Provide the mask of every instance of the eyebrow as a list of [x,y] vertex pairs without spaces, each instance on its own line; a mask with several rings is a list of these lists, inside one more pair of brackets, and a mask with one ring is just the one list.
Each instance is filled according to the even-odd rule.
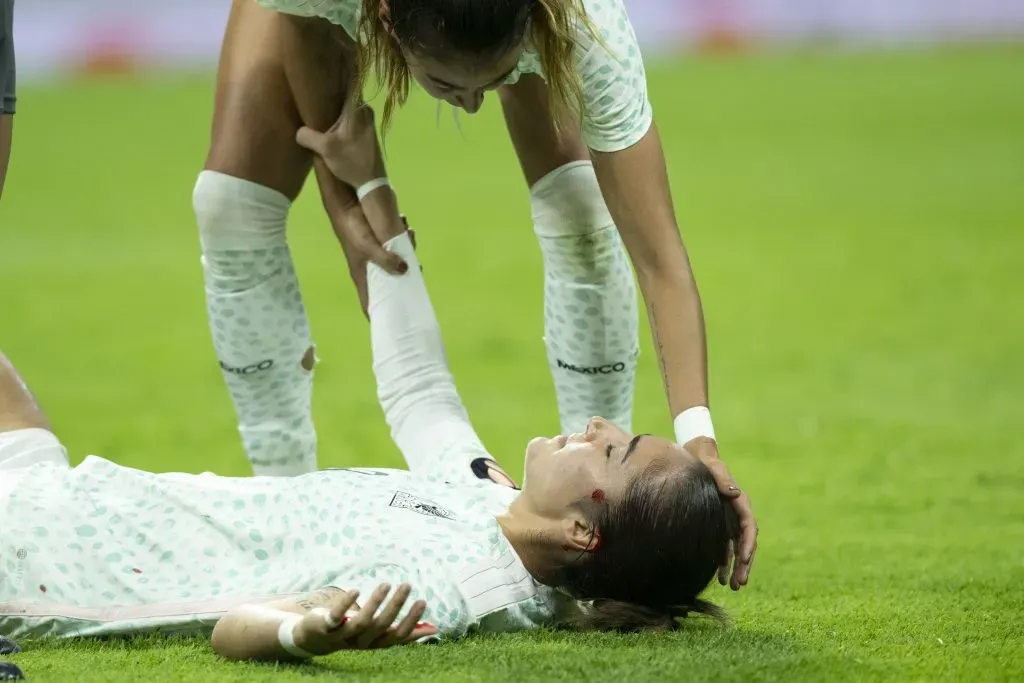
[[641,434],[634,437],[630,442],[622,459],[621,463],[625,463],[625,462],[633,453],[636,449],[641,439],[646,436],[649,436],[649,434]]
[[[518,65],[511,68],[501,76],[492,81],[490,85],[497,83],[503,83],[514,72]],[[460,87],[430,75],[430,79],[436,84],[451,89],[457,89]]]

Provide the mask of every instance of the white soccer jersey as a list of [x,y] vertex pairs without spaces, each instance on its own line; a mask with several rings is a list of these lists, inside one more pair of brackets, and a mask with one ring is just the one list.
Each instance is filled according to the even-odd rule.
[[233,606],[333,586],[344,589],[359,588],[366,597],[379,582],[409,582],[428,606],[425,619],[438,626],[443,636],[456,637],[470,630],[521,629],[550,620],[554,603],[550,590],[534,583],[504,537],[494,517],[505,510],[517,491],[468,476],[446,484],[404,470],[333,469],[293,478],[232,478],[210,475],[150,474],[91,456],[74,469],[45,462],[18,472],[17,486],[0,501],[0,634],[17,637],[98,635],[148,630],[201,631]]
[[371,329],[378,394],[387,420],[411,470],[335,469],[289,478],[234,478],[203,474],[151,474],[91,456],[75,469],[68,468],[61,444],[45,430],[0,433],[0,634],[14,637],[100,635],[151,630],[193,632],[209,629],[224,612],[239,605],[299,594],[327,586],[358,588],[365,597],[381,582],[412,584],[413,598],[427,601],[425,620],[436,625],[442,637],[457,637],[471,631],[517,630],[549,622],[572,601],[532,579],[494,518],[506,510],[518,492],[473,473],[490,457],[471,426],[447,368],[441,336],[410,239],[405,235],[388,243],[410,266],[406,276],[390,276],[371,264],[368,275]]
[[[582,82],[585,112],[583,127],[584,140],[591,149],[601,152],[614,152],[630,147],[641,139],[650,128],[653,118],[647,91],[645,68],[637,39],[622,0],[582,0],[589,18],[606,45],[595,41],[584,27],[579,27],[575,57]],[[277,11],[309,17],[320,16],[343,28],[351,37],[355,38],[361,11],[361,0],[256,0],[261,4]],[[544,76],[538,52],[528,45],[517,66],[506,82],[514,85],[524,73]]]

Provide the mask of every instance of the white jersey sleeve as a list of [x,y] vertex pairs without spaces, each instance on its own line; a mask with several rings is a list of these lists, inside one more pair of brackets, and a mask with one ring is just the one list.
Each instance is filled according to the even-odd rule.
[[282,13],[306,17],[318,17],[326,19],[332,23],[342,27],[350,37],[355,37],[357,30],[360,13],[360,0],[257,0],[258,4]]
[[393,438],[411,469],[435,481],[464,482],[481,480],[473,471],[473,461],[492,459],[471,424],[448,367],[439,325],[428,294],[410,238],[405,234],[388,242],[387,248],[403,257],[410,268],[405,275],[393,276],[371,263],[368,267],[368,296],[374,371],[376,376],[378,396]]
[[585,0],[588,15],[602,41],[598,41],[585,30],[578,42],[576,57],[582,83],[584,114],[582,124],[583,138],[591,149],[600,152],[613,152],[625,149],[639,142],[650,129],[653,119],[652,108],[648,98],[645,69],[638,41],[622,0]]

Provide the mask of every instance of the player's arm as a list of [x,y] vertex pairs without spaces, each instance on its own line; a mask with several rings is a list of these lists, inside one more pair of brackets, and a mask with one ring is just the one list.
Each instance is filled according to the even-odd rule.
[[[722,494],[730,498],[742,526],[732,578],[732,588],[745,585],[756,545],[756,525],[746,493],[741,493],[719,456],[708,412],[707,352],[702,304],[687,252],[674,213],[664,154],[647,95],[645,71],[636,38],[631,30],[624,36],[632,43],[624,51],[606,28],[604,45],[594,42],[579,61],[588,102],[583,132],[590,149],[600,189],[632,261],[645,300],[677,440],[711,469]],[[624,6],[607,26],[629,26]],[[616,41],[620,50],[615,55],[608,48]]]
[[262,604],[242,606],[228,613],[217,623],[211,638],[212,647],[221,656],[234,660],[297,661],[346,649],[375,649],[408,643],[437,634],[437,627],[420,622],[427,605],[421,600],[414,601],[403,618],[398,618],[413,589],[407,584],[399,585],[388,601],[390,586],[382,583],[371,595],[362,607],[357,604],[358,592],[329,587],[298,597]]
[[393,277],[372,264],[368,268],[369,311],[374,370],[376,376],[378,396],[393,437],[412,469],[432,469],[467,477],[489,478],[504,485],[515,485],[493,460],[481,442],[467,415],[449,368],[440,328],[408,232],[388,241],[385,247],[397,253],[410,264],[409,273]]
[[[354,92],[356,71],[354,45],[341,28],[320,17],[287,14],[287,29],[282,31],[285,53],[289,56],[284,68],[301,118],[305,126],[318,131],[327,130],[337,121],[343,109],[359,95]],[[321,156],[314,156],[314,169],[323,205],[347,258],[351,276],[357,288],[362,306],[366,309],[365,265],[368,260],[392,272],[400,272],[406,266],[394,255],[387,252],[375,236],[382,226],[376,225],[377,231],[371,229],[368,221],[385,220],[380,213],[370,217],[367,206],[361,206],[354,189],[331,172]],[[381,175],[384,171],[383,162],[379,157],[374,162]],[[309,8],[310,3],[301,3],[304,7],[292,8],[299,12]]]
[[411,239],[402,221],[394,194],[387,183],[372,110],[352,93],[336,122],[325,131],[304,127],[297,134],[297,142],[315,153],[343,183],[352,187],[369,188],[360,202],[377,238],[408,267],[404,275],[392,275],[371,262],[368,267],[369,314],[374,367],[380,401],[393,438],[412,470],[431,471],[448,480],[477,477],[515,486],[486,451],[469,420],[448,367],[439,325],[426,289]]

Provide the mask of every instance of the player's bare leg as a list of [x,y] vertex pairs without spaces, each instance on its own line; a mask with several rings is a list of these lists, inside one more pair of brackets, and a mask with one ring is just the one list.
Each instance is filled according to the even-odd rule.
[[0,200],[2,198],[12,145],[13,131],[13,115],[0,114]]
[[2,197],[12,145],[13,117],[16,102],[15,97],[16,79],[13,34],[13,0],[0,0],[0,200]]
[[547,88],[542,79],[529,74],[513,86],[504,86],[499,92],[508,129],[530,191],[534,227],[543,255],[545,278],[545,341],[557,396],[563,433],[582,432],[591,416],[601,415],[628,432],[631,428],[635,370],[638,351],[638,302],[629,259],[604,201],[578,127],[557,133],[549,110]]
[[50,424],[42,409],[24,381],[6,356],[0,351],[0,432],[37,428],[49,430]]
[[251,0],[234,0],[220,56],[210,150],[194,191],[194,205],[202,242],[207,305],[217,356],[236,409],[245,450],[255,474],[294,475],[316,469],[316,437],[310,414],[313,357],[311,333],[286,239],[286,222],[290,206],[301,189],[312,165],[309,154],[293,141],[301,122],[287,78],[283,31],[289,30],[288,17],[261,7]]

